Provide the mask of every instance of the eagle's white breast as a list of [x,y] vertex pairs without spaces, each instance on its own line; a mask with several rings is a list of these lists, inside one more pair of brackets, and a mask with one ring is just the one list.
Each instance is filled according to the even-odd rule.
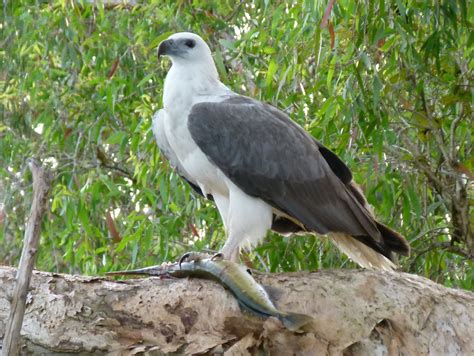
[[200,187],[204,194],[227,194],[228,188],[225,182],[226,178],[218,168],[211,163],[192,138],[188,128],[188,119],[192,106],[201,102],[214,102],[223,100],[225,96],[233,93],[219,82],[207,81],[198,76],[193,76],[189,68],[184,69],[174,65],[170,70],[166,78],[163,100],[165,114],[163,125],[165,135],[173,153],[187,174],[187,178]]

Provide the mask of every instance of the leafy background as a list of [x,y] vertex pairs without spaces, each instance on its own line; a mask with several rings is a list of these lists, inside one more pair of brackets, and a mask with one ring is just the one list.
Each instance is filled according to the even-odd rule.
[[[195,196],[162,159],[151,134],[151,116],[161,105],[163,82],[170,62],[157,60],[156,47],[166,36],[178,31],[195,31],[210,43],[223,82],[236,91],[271,103],[282,109],[319,140],[336,152],[349,165],[380,219],[405,235],[412,245],[412,256],[399,260],[403,270],[423,275],[446,285],[474,290],[473,258],[474,252],[472,201],[472,162],[474,3],[463,1],[370,1],[338,0],[327,22],[322,20],[328,1],[258,1],[237,3],[233,1],[151,1],[130,5],[92,5],[84,1],[3,1],[1,11],[0,68],[0,264],[17,265],[31,197],[31,179],[24,165],[27,157],[37,157],[54,172],[50,211],[44,221],[37,268],[50,271],[89,274],[154,264],[175,259],[187,250],[219,250],[225,238],[222,225],[213,204]],[[271,233],[260,247],[243,255],[243,260],[258,269],[275,272],[354,266],[325,239],[312,236],[286,238]]]

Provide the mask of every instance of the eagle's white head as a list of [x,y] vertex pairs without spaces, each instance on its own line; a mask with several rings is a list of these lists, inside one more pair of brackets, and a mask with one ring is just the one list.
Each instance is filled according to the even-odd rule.
[[160,43],[158,50],[158,57],[164,56],[168,56],[174,65],[181,67],[194,68],[198,67],[212,72],[216,72],[215,67],[210,48],[202,38],[194,33],[184,32],[172,34],[167,40]]
[[210,48],[201,37],[193,33],[183,32],[174,34],[159,44],[158,51],[158,57],[165,56],[169,57],[172,61],[172,65],[166,77],[163,97],[164,105],[167,110],[171,110],[178,107],[186,108],[196,102],[196,96],[200,96],[212,94],[227,93],[231,92],[226,86],[219,81],[218,71],[214,62]]

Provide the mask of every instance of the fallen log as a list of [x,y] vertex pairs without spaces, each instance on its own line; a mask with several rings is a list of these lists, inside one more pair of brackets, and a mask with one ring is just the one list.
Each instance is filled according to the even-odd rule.
[[[162,280],[155,278],[120,280],[48,273],[35,271],[32,277],[26,312],[21,333],[24,351],[35,353],[71,352],[130,354],[155,350],[165,353],[191,354],[200,353],[252,354],[263,349],[273,354],[365,355],[385,352],[389,354],[440,354],[459,355],[474,354],[474,293],[447,288],[421,277],[403,273],[360,270],[326,270],[310,273],[258,274],[254,277],[269,289],[280,310],[304,313],[313,317],[315,321],[301,333],[289,332],[275,318],[261,319],[241,311],[234,297],[215,282],[195,279]],[[9,297],[13,291],[16,269],[0,266],[0,337],[4,336],[6,319],[10,308]]]

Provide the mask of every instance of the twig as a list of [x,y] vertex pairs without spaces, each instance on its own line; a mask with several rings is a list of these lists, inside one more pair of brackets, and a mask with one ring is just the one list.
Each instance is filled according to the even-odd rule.
[[[456,141],[456,129],[459,123],[463,117],[464,115],[464,105],[461,105],[461,111],[457,117],[453,120],[450,129],[450,150],[451,160],[453,163],[457,161],[456,156],[457,156]],[[453,167],[456,164],[452,164]]]
[[85,2],[93,5],[97,7],[98,7],[100,3],[106,9],[114,9],[117,7],[125,8],[128,9],[132,9],[135,5],[136,7],[137,3],[136,0],[104,0],[99,2],[96,0],[88,0]]
[[46,206],[48,193],[50,186],[50,176],[37,161],[30,159],[28,165],[32,173],[33,179],[33,199],[24,237],[24,244],[16,278],[16,283],[13,296],[3,344],[3,355],[19,355],[19,341],[21,328],[26,306],[26,299],[28,292],[32,272],[39,243],[40,236],[41,222]]
[[440,249],[446,252],[450,252],[459,256],[463,257],[463,258],[472,260],[473,258],[469,251],[467,251],[456,245],[453,245],[451,241],[445,241],[443,242],[439,242],[431,243],[430,246],[416,253],[415,259],[411,262],[410,266],[410,270],[413,270],[419,258],[425,254],[430,252],[434,250]]
[[326,27],[328,23],[328,22],[335,0],[331,0],[329,1],[322,19],[320,27],[322,29]]
[[[437,122],[432,113],[429,107],[425,94],[424,88],[422,87],[420,92],[420,96],[425,114],[431,127],[432,132],[435,139],[438,145],[438,148],[443,156],[447,164],[451,167],[453,166],[453,162],[451,158],[445,148],[445,140],[441,124]],[[415,87],[417,83],[414,76]]]
[[106,211],[105,216],[107,229],[108,229],[114,243],[118,243],[121,241],[121,237],[119,232],[118,231],[113,217],[112,216],[110,211]]
[[240,0],[239,4],[237,5],[230,15],[229,15],[224,19],[226,23],[227,22],[231,21],[240,11],[244,2],[243,0]]
[[[425,173],[425,175],[430,182],[438,193],[445,198],[446,198],[444,191],[445,191],[444,186],[442,182],[431,169],[429,163],[425,162],[423,157],[416,146],[409,140],[405,137],[402,136],[403,143],[407,146],[413,157],[413,164],[420,170]],[[451,202],[449,199],[447,201]]]
[[101,164],[100,167],[106,168],[112,170],[114,170],[120,173],[121,173],[121,175],[129,179],[135,184],[137,183],[137,181],[133,174],[127,170],[116,165],[106,164]]
[[410,240],[410,244],[412,244],[417,241],[421,238],[425,238],[424,237],[435,233],[442,232],[446,230],[452,230],[452,227],[448,226],[444,226],[442,227],[432,228],[432,229],[425,231],[423,231],[416,236],[415,238],[411,239]]

